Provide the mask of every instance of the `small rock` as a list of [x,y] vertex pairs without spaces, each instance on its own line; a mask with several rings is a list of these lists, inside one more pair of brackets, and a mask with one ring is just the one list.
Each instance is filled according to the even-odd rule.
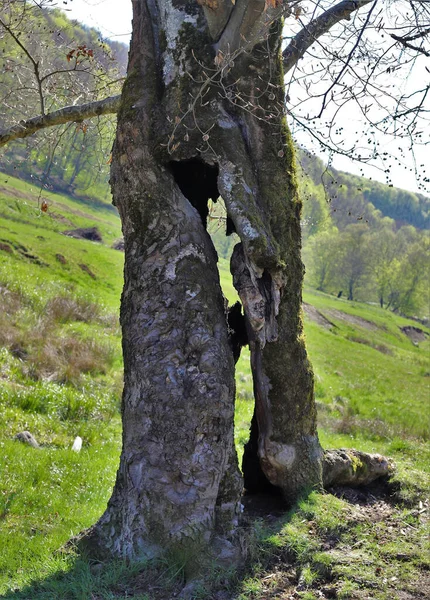
[[11,254],[13,251],[10,245],[6,243],[0,242],[0,250],[4,251]]
[[117,240],[112,244],[112,248],[116,250],[123,251],[124,251],[125,247],[124,240],[122,237],[121,239]]
[[34,448],[39,448],[39,444],[31,433],[27,431],[23,431],[16,434],[15,439],[29,445]]
[[79,452],[81,451],[83,439],[79,436],[77,436],[74,441],[73,445],[72,446],[72,451]]

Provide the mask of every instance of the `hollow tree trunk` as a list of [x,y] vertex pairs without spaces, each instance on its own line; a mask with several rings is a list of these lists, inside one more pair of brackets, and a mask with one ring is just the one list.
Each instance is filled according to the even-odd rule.
[[123,402],[123,449],[115,487],[108,508],[87,539],[101,551],[125,556],[156,555],[164,548],[198,548],[201,543],[215,542],[224,554],[233,553],[242,484],[233,443],[234,366],[214,249],[205,228],[208,198],[224,197],[230,223],[241,239],[232,256],[232,274],[244,307],[250,344],[256,403],[253,452],[247,454],[262,468],[263,475],[292,501],[304,489],[321,484],[321,452],[317,437],[312,373],[303,343],[300,310],[303,269],[300,257],[300,206],[296,190],[293,149],[285,121],[280,46],[281,25],[278,13],[259,0],[219,0],[133,0],[133,36],[114,149],[111,179],[114,200],[121,214],[125,243],[125,280],[121,312],[125,374]]

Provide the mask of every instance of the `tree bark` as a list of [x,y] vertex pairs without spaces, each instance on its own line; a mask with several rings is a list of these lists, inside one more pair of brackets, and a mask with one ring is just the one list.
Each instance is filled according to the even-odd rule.
[[[200,36],[196,20],[203,21],[199,6],[188,15],[189,3],[184,2],[180,9],[167,2],[159,5],[141,0],[134,2],[133,34],[128,73],[119,114],[117,135],[114,147],[111,180],[114,201],[121,215],[125,245],[125,281],[121,307],[125,376],[122,408],[123,426],[123,448],[115,487],[106,512],[87,537],[86,543],[102,553],[124,556],[155,556],[166,549],[193,554],[210,541],[234,560],[234,533],[238,520],[242,487],[233,440],[234,398],[234,360],[229,342],[224,300],[219,281],[216,253],[205,227],[204,209],[213,190],[205,183],[216,183],[216,169],[201,160],[194,144],[189,144],[191,151],[170,156],[166,149],[171,118],[192,89],[182,92],[181,86],[192,81],[176,72],[180,52],[191,54],[192,44],[178,41],[188,23],[192,34]],[[179,172],[175,181],[172,158],[177,162],[195,157],[200,159],[183,167],[204,171],[202,189],[191,188],[188,199],[180,190],[185,184]],[[178,46],[167,51],[166,42]]]
[[241,240],[232,258],[233,277],[244,307],[250,339],[258,429],[257,454],[265,476],[291,501],[306,488],[321,484],[321,451],[318,443],[312,374],[303,342],[300,309],[303,269],[300,257],[300,205],[296,190],[293,149],[285,121],[280,46],[281,23],[265,11],[252,28],[260,27],[263,43],[252,45],[246,41],[246,22],[241,21],[241,36],[233,55],[217,52],[202,2],[135,0],[132,40],[127,80],[124,88],[113,155],[111,179],[114,201],[121,215],[125,242],[125,280],[121,312],[125,374],[123,404],[123,447],[117,481],[106,512],[86,540],[113,555],[154,556],[165,548],[194,549],[215,540],[232,559],[242,488],[233,442],[234,366],[216,263],[218,258],[205,228],[208,197],[223,196],[228,214]]
[[241,238],[231,258],[232,276],[244,309],[250,348],[255,397],[255,411],[251,439],[244,456],[245,482],[257,471],[259,485],[275,485],[291,503],[306,490],[321,486],[323,454],[317,438],[312,369],[307,358],[301,321],[301,294],[303,267],[300,256],[300,205],[295,178],[294,152],[285,117],[279,9],[269,9],[260,1],[194,0],[133,0],[133,31],[127,79],[123,90],[111,174],[113,197],[121,216],[125,243],[125,280],[121,311],[125,373],[123,403],[123,446],[117,480],[107,510],[85,539],[98,552],[130,557],[155,556],[168,549],[197,557],[202,545],[212,544],[216,553],[231,561],[239,558],[238,525],[242,487],[233,440],[234,396],[234,361],[217,267],[217,256],[206,229],[207,201],[222,196],[226,204],[229,224]]

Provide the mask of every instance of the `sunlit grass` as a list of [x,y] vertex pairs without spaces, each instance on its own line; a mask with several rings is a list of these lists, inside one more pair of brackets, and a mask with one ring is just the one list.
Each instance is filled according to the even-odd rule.
[[[98,566],[61,549],[68,539],[96,521],[103,512],[114,482],[121,442],[119,407],[122,380],[118,312],[122,275],[123,254],[108,247],[120,236],[119,219],[111,209],[97,210],[56,195],[51,205],[75,226],[93,226],[95,218],[106,243],[100,244],[67,238],[59,232],[73,225],[38,212],[34,197],[10,203],[10,197],[1,196],[0,239],[12,244],[12,252],[0,252],[0,282],[4,307],[0,317],[1,350],[0,355],[0,458],[0,592],[7,598],[78,600],[94,597],[102,599],[127,598],[125,582],[137,572],[122,562]],[[428,341],[415,346],[399,329],[412,322],[372,306],[347,301],[307,290],[304,297],[335,325],[330,331],[305,318],[305,336],[316,377],[316,397],[319,409],[320,439],[323,447],[351,447],[392,456],[397,464],[395,498],[410,507],[423,500],[430,489],[428,435]],[[263,557],[280,556],[293,562],[302,587],[298,597],[308,599],[319,597],[314,588],[325,576],[338,577],[337,596],[347,598],[359,588],[356,573],[366,562],[354,554],[349,566],[323,548],[324,539],[337,536],[345,553],[348,545],[361,544],[370,558],[394,565],[386,568],[391,578],[395,576],[396,555],[406,552],[411,557],[402,580],[413,579],[423,563],[424,551],[415,515],[408,513],[402,516],[414,529],[402,552],[393,533],[379,549],[380,533],[376,527],[359,527],[346,503],[332,496],[313,493],[288,514],[278,529],[263,533],[256,549],[259,563],[236,594],[235,599],[267,599],[270,591],[286,584],[271,573],[266,582]],[[236,367],[236,399],[235,440],[240,462],[247,438],[254,405],[248,349],[244,349]],[[230,304],[237,300],[227,260],[219,255],[220,280]],[[17,431],[30,430],[42,447],[34,450],[14,440]],[[70,450],[77,434],[83,439],[83,450],[78,455]],[[362,575],[369,586],[375,585],[374,573],[365,567]],[[84,262],[97,277],[93,279],[78,266]],[[151,598],[138,591],[130,583],[134,598]],[[21,243],[36,260],[25,256],[17,247]],[[19,183],[16,189],[29,195],[28,185]],[[336,311],[359,318],[353,323]],[[382,589],[375,598],[389,598]],[[57,253],[65,257],[66,265],[57,260]],[[374,324],[369,329],[360,319]]]

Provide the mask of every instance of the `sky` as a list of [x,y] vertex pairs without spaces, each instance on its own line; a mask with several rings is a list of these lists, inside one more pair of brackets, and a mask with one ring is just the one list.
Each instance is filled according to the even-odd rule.
[[132,4],[131,0],[65,0],[58,3],[57,7],[65,11],[68,17],[79,21],[97,29],[106,37],[128,44],[131,34],[132,8]]
[[[132,4],[131,0],[63,0],[56,5],[67,13],[68,17],[82,22],[99,30],[104,37],[128,44],[131,34]],[[383,166],[380,162],[378,169],[355,162],[344,156],[335,156],[332,163],[335,168],[377,180],[386,183],[386,177],[382,171]],[[406,168],[395,167],[390,173],[391,181],[394,186],[413,191],[423,191],[418,189],[411,162]],[[358,111],[341,115],[339,125],[351,130],[351,137],[362,130]],[[430,166],[425,148],[416,148],[416,158],[418,164],[425,163]],[[399,141],[387,140],[382,136],[380,140],[383,150],[389,152],[395,145],[399,145]],[[295,137],[298,142],[309,149],[311,142],[308,136],[297,131]],[[406,148],[406,162],[412,157]],[[320,156],[326,162],[327,156]]]

